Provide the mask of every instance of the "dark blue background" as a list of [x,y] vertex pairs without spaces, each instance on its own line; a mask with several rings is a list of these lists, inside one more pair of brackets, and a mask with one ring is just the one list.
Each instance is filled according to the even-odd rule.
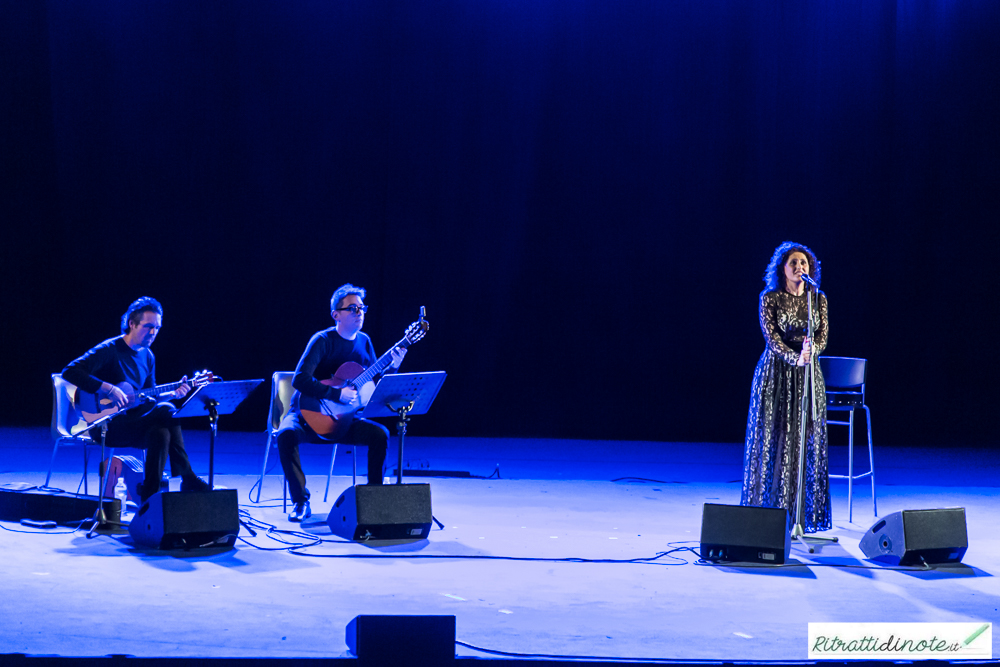
[[[329,325],[327,300],[347,280],[369,288],[367,329],[382,352],[426,304],[432,332],[412,349],[403,370],[447,370],[450,376],[431,414],[413,423],[418,435],[496,435],[710,441],[742,441],[752,369],[763,348],[755,306],[771,249],[788,238],[810,245],[820,257],[831,308],[830,355],[867,356],[876,441],[897,444],[980,444],[997,442],[994,270],[1000,209],[1000,5],[993,0],[677,0],[434,0],[157,2],[9,1],[0,13],[4,380],[0,424],[45,424],[50,407],[48,374],[117,330],[117,320],[131,299],[149,293],[164,302],[166,324],[157,343],[160,382],[205,366],[232,380],[293,368],[311,332]],[[224,426],[263,430],[267,393],[264,388]]]

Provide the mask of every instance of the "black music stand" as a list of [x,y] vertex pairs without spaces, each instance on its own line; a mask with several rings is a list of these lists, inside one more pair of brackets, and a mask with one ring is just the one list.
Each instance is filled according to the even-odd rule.
[[214,449],[217,432],[218,418],[219,414],[231,414],[256,387],[263,383],[263,379],[223,382],[212,382],[197,388],[186,397],[186,402],[173,414],[174,418],[178,418],[208,416],[211,428],[210,437],[209,485],[214,488]]
[[402,484],[403,452],[405,433],[410,416],[427,413],[438,393],[446,377],[446,371],[421,373],[398,373],[384,376],[377,385],[373,394],[358,416],[365,418],[398,416],[399,420],[397,424],[399,439],[397,477],[397,484]]

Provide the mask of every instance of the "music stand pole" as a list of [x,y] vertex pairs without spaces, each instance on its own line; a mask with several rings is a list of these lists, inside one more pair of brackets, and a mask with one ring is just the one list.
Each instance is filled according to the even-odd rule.
[[190,393],[184,404],[173,414],[173,418],[199,417],[208,415],[210,427],[209,471],[208,484],[214,488],[214,453],[219,415],[232,413],[254,389],[262,383],[263,379],[245,380],[225,382],[218,380],[201,386]]
[[806,441],[806,424],[808,415],[810,411],[807,401],[811,404],[811,413],[814,427],[818,420],[818,410],[816,402],[814,366],[815,352],[812,310],[812,302],[816,291],[807,284],[805,288],[807,299],[807,337],[812,347],[809,362],[804,366],[805,375],[803,383],[803,393],[800,405],[800,435],[799,444],[795,523],[791,531],[791,539],[799,541],[808,548],[809,553],[815,553],[815,547],[807,542],[806,539],[815,540],[821,542],[839,542],[837,537],[806,536],[804,529],[805,475]]
[[401,406],[398,410],[399,420],[397,427],[399,438],[398,456],[397,477],[397,484],[402,484],[403,468],[403,452],[406,430],[409,419],[408,412],[414,408],[414,402],[411,401]]
[[206,407],[209,413],[210,435],[209,462],[209,476],[208,483],[211,488],[214,488],[214,450],[217,433],[218,419],[218,413],[217,408],[219,404],[217,400],[211,399],[206,402]]

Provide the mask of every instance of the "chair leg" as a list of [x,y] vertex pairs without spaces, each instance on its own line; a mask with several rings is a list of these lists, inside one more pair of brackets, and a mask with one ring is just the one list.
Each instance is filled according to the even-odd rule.
[[258,482],[257,497],[253,502],[259,503],[260,501],[267,465],[270,450],[272,446],[273,431],[269,430],[264,454],[261,474]]
[[83,457],[84,461],[83,470],[84,495],[89,495],[88,486],[88,449],[85,444],[83,447]]
[[870,468],[870,474],[872,490],[873,514],[876,518],[878,516],[877,511],[876,495],[874,475],[873,444],[872,440],[870,412],[869,408],[865,404],[864,408],[866,412],[866,418],[868,438],[868,444]]
[[849,515],[849,522],[853,524],[853,483],[855,478],[853,470],[854,466],[854,453],[853,434],[854,416],[855,412],[853,408],[849,411],[849,453],[848,476]]
[[331,456],[330,465],[326,486],[324,494],[324,502],[327,502],[328,497],[328,493],[330,485],[336,457],[337,449],[337,444],[334,444]]
[[49,469],[45,480],[44,487],[48,487],[50,482],[52,473],[54,468],[54,464],[58,450],[59,446],[59,440],[56,440],[54,446]]

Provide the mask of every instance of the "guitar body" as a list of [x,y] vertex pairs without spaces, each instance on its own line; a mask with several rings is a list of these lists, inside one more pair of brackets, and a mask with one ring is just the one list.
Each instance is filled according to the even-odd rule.
[[[369,381],[358,387],[359,404],[348,405],[327,399],[317,399],[301,394],[299,400],[300,412],[307,423],[318,436],[331,441],[336,441],[344,436],[349,428],[357,411],[367,403],[374,391],[375,385],[374,381]],[[321,381],[323,385],[339,388],[350,386],[366,369],[356,362],[346,362],[340,366],[332,377]]]
[[[91,424],[95,421],[106,416],[130,409],[136,406],[136,391],[129,383],[124,382],[116,386],[124,392],[128,400],[127,404],[119,410],[107,396],[102,397],[78,389],[77,394],[74,400],[81,415],[87,424]],[[154,407],[150,404],[149,408]]]

